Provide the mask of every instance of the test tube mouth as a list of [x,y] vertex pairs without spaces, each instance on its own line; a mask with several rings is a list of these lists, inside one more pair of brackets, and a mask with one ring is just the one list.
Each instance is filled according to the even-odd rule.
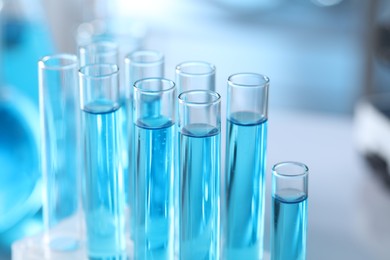
[[212,64],[207,62],[201,61],[186,61],[188,62],[183,62],[176,66],[176,73],[181,75],[190,76],[199,76],[204,75],[202,76],[207,76],[215,74],[216,67]]
[[166,78],[151,77],[153,78],[149,78],[141,79],[139,80],[134,83],[134,89],[142,93],[148,93],[152,94],[159,93],[167,92],[171,91],[175,89],[175,84],[172,80],[164,79]]
[[299,162],[289,161],[285,161],[287,162],[282,162],[278,163],[273,166],[272,171],[275,175],[286,178],[302,177],[308,174],[309,168],[304,164]]
[[268,85],[270,81],[268,77],[264,75],[255,73],[249,73],[251,72],[247,73],[239,73],[231,75],[228,79],[228,84],[232,86],[239,87],[261,87],[266,86]]
[[79,69],[79,72],[83,77],[91,79],[100,79],[109,78],[119,73],[119,69],[117,65],[113,64],[89,64],[84,66]]
[[139,50],[131,53],[126,56],[125,61],[127,63],[132,63],[136,64],[140,66],[150,66],[156,64],[160,64],[164,62],[164,56],[162,52],[151,50]]
[[62,54],[49,55],[42,57],[39,61],[39,67],[49,70],[61,70],[73,68],[78,66],[78,60],[76,55],[64,53],[60,53]]
[[189,105],[204,106],[212,105],[220,102],[221,96],[216,92],[209,90],[190,90],[188,91],[182,92],[178,97],[180,103]]
[[94,42],[84,45],[83,44],[80,48],[80,52],[83,53],[88,52],[88,51],[106,55],[110,55],[115,54],[118,52],[118,46],[115,42],[105,41],[96,41],[98,42]]

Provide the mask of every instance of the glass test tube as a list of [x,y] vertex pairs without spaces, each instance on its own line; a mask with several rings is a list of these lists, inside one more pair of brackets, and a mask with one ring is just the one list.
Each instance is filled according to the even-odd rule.
[[128,139],[127,143],[129,152],[129,172],[128,189],[128,202],[130,218],[130,239],[134,241],[134,232],[135,224],[134,220],[135,200],[135,185],[134,162],[135,161],[134,156],[133,109],[133,87],[135,82],[141,79],[153,77],[158,77],[162,78],[164,75],[164,57],[162,53],[154,50],[140,50],[129,53],[125,58],[125,90],[127,99],[126,106],[127,127],[128,133],[127,137]]
[[[120,67],[119,56],[119,47],[117,43],[113,41],[105,40],[97,40],[81,46],[79,48],[80,66],[84,66],[90,64],[114,64]],[[124,173],[125,191],[128,195],[128,173],[130,165],[129,159],[130,153],[128,144],[128,127],[129,121],[127,114],[127,100],[125,90],[125,82],[121,81],[121,75],[119,75],[119,88],[121,108],[120,111],[120,128],[122,132],[122,154],[121,152],[122,160],[122,168]]]
[[160,78],[148,78],[134,82],[134,109],[135,161],[135,170],[136,194],[134,259],[174,259],[174,200],[173,187],[174,177],[175,107],[176,88],[173,81]]
[[190,61],[184,62],[176,66],[176,82],[179,94],[185,91],[194,90],[208,90],[215,91],[215,66],[207,62],[199,61]]
[[90,64],[97,64],[101,63],[108,64],[114,64],[118,65],[118,47],[116,43],[108,41],[99,41],[93,42],[79,47],[79,51],[80,67]]
[[308,182],[308,167],[302,163],[296,162],[283,162],[275,165],[272,169],[272,203],[271,226],[271,260],[302,260],[306,259],[307,214]]
[[79,161],[79,133],[80,121],[77,74],[78,61],[76,56],[68,54],[59,54],[44,57],[38,62],[40,119],[41,133],[41,162],[44,185],[43,208],[43,219],[46,232],[45,238],[53,250],[74,250],[78,248],[80,236],[80,224],[76,215],[80,208]]
[[125,58],[125,72],[127,85],[126,90],[126,94],[128,98],[132,98],[133,92],[133,86],[136,81],[147,78],[154,77],[164,77],[164,56],[161,52],[152,50],[139,50],[129,53]]
[[262,259],[263,252],[265,187],[265,171],[267,128],[267,114],[269,79],[265,76],[253,73],[241,73],[230,76],[228,80],[227,103],[226,165],[226,171],[223,194],[224,203],[223,246],[223,259]]
[[220,183],[220,131],[221,127],[220,116],[220,95],[215,92],[207,90],[194,90],[181,93],[179,96],[179,146],[178,150],[179,166],[179,259],[220,259]]
[[125,256],[125,197],[121,153],[120,111],[121,107],[118,82],[118,66],[111,64],[95,64],[82,67],[79,72],[80,86],[80,98],[82,114],[84,150],[85,184],[85,210],[88,254],[90,258],[103,258],[118,259]]

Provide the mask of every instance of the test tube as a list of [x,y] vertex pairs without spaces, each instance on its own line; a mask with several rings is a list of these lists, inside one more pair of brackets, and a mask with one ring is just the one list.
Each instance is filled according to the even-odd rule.
[[269,80],[266,76],[254,73],[241,73],[232,75],[228,79],[227,100],[226,161],[223,196],[224,200],[223,249],[224,259],[262,259],[263,253],[265,186],[265,165],[266,155],[268,94]]
[[282,162],[273,166],[272,171],[272,203],[271,226],[271,260],[302,260],[306,259],[307,214],[308,182],[308,168],[305,164],[297,162]]
[[164,56],[161,52],[153,50],[138,50],[128,54],[125,58],[125,70],[126,92],[127,98],[132,101],[134,83],[138,80],[153,77],[164,77]]
[[194,90],[208,90],[215,91],[215,66],[210,63],[202,61],[186,61],[188,62],[183,62],[176,66],[176,81],[179,94],[185,91]]
[[175,104],[176,90],[174,82],[163,78],[148,78],[134,82],[134,117],[135,152],[136,156],[135,165],[135,182],[136,194],[134,259],[174,259],[174,196],[173,192],[174,174],[175,114]]
[[[97,40],[81,46],[79,47],[80,67],[90,64],[114,64],[120,67],[119,56],[119,47],[117,43],[113,41],[107,40]],[[120,111],[120,127],[122,136],[121,137],[123,145],[121,154],[122,160],[122,167],[124,174],[125,189],[126,195],[128,192],[128,173],[130,165],[130,153],[128,144],[128,127],[129,121],[127,113],[127,102],[126,94],[125,83],[122,78],[122,75],[119,75],[119,88],[121,108]]]
[[80,86],[80,104],[82,112],[85,179],[85,208],[88,254],[89,258],[106,259],[120,259],[125,256],[125,197],[121,154],[120,111],[121,107],[118,82],[118,66],[111,64],[94,64],[82,67],[79,72]]
[[118,65],[118,47],[116,43],[108,41],[96,41],[98,42],[93,42],[79,47],[79,51],[80,67],[90,64],[97,64],[101,63],[108,64],[114,64]]
[[128,201],[130,224],[130,239],[134,242],[135,217],[134,219],[135,203],[135,177],[134,168],[135,161],[134,156],[133,109],[133,87],[135,82],[141,79],[153,77],[164,77],[164,56],[161,52],[153,50],[138,50],[128,54],[125,58],[125,81],[126,105],[127,131],[127,142],[129,154],[129,172],[127,177],[128,179]]
[[179,146],[178,150],[179,166],[179,254],[179,259],[220,259],[220,145],[220,133],[221,129],[220,108],[220,94],[209,90],[194,90],[181,93],[179,96],[179,118],[178,122],[179,136]]
[[79,162],[80,155],[79,150],[79,134],[80,120],[77,73],[78,61],[76,56],[69,54],[58,54],[50,56],[44,56],[38,63],[40,120],[41,134],[41,164],[44,184],[43,207],[43,218],[45,233],[45,240],[51,249],[63,251],[76,250],[79,246],[80,232],[80,222],[77,215],[80,209]]

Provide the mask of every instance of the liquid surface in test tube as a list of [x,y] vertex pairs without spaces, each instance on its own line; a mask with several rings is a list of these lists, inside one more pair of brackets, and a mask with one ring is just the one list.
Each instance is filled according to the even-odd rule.
[[84,139],[86,151],[85,195],[87,236],[88,252],[90,258],[98,259],[106,257],[116,257],[116,260],[125,250],[125,217],[124,213],[125,199],[123,177],[120,156],[121,151],[120,144],[119,120],[120,112],[119,106],[112,103],[102,101],[86,105],[83,112],[84,116]]
[[135,259],[174,259],[174,255],[173,246],[174,246],[173,197],[174,159],[174,123],[170,120],[162,116],[143,119],[137,121],[135,126],[136,164],[136,183],[137,195],[136,226]]
[[276,260],[288,260],[293,259],[300,260],[304,260],[306,255],[306,240],[307,218],[307,196],[303,193],[299,191],[291,189],[285,189],[287,190],[278,191],[279,196],[275,194],[272,199],[273,212],[272,225],[272,246],[271,259]]
[[226,183],[227,209],[226,207],[227,220],[225,228],[225,240],[224,258],[229,259],[261,259],[263,251],[264,201],[264,190],[265,188],[264,181],[267,127],[267,121],[258,114],[250,112],[238,112],[232,114],[227,121],[227,139],[226,170],[227,174],[225,182]]
[[219,232],[220,228],[219,219],[219,186],[220,134],[219,129],[203,124],[192,124],[181,130],[180,137],[180,197],[179,201],[180,215],[180,259],[186,260],[197,259],[219,259]]

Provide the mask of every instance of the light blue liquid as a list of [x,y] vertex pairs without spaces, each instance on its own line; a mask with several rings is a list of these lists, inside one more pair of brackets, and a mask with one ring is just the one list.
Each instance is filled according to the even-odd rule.
[[124,156],[127,156],[127,167],[128,168],[124,167],[124,176],[126,199],[128,211],[129,227],[129,232],[130,240],[134,243],[135,211],[135,203],[136,199],[135,192],[135,175],[134,136],[134,130],[133,115],[132,106],[133,106],[132,97],[122,102],[124,103],[122,116],[126,117],[122,121],[122,131],[125,136],[123,143],[126,147],[124,150]]
[[226,217],[224,225],[224,259],[261,259],[263,254],[264,206],[265,180],[264,176],[265,170],[266,139],[267,133],[267,121],[259,115],[251,112],[238,112],[233,114],[228,118],[227,123],[226,162],[226,177],[225,181],[226,201]]
[[276,260],[302,260],[306,259],[306,244],[307,222],[307,196],[301,192],[289,189],[291,190],[284,190],[273,196],[272,203],[271,237],[271,259]]
[[134,254],[136,259],[174,259],[174,211],[173,191],[174,169],[174,126],[173,122],[166,118],[160,116],[137,120],[135,127],[134,125],[135,139],[135,155],[136,159],[135,168],[136,197],[135,228],[136,232]]
[[131,113],[130,109],[130,105],[126,99],[121,100],[120,119],[120,130],[122,135],[121,140],[122,146],[121,144],[122,150],[121,155],[122,163],[122,167],[124,175],[124,182],[125,184],[124,186],[126,197],[125,197],[127,204],[130,197],[129,193],[130,169],[131,171],[130,165],[132,165],[131,159],[132,159],[131,151],[132,143],[132,120],[129,116]]
[[95,259],[121,259],[125,251],[125,214],[124,210],[125,202],[125,198],[122,167],[121,164],[121,154],[120,113],[119,106],[111,103],[103,102],[96,102],[86,106],[83,113],[84,119],[84,140],[86,161],[85,162],[86,169],[85,176],[85,209],[87,233],[87,244],[89,257]]
[[220,223],[219,219],[220,213],[220,191],[219,187],[220,167],[220,134],[219,129],[203,124],[192,124],[181,130],[179,141],[179,217],[179,259],[186,260],[220,259],[219,245]]

